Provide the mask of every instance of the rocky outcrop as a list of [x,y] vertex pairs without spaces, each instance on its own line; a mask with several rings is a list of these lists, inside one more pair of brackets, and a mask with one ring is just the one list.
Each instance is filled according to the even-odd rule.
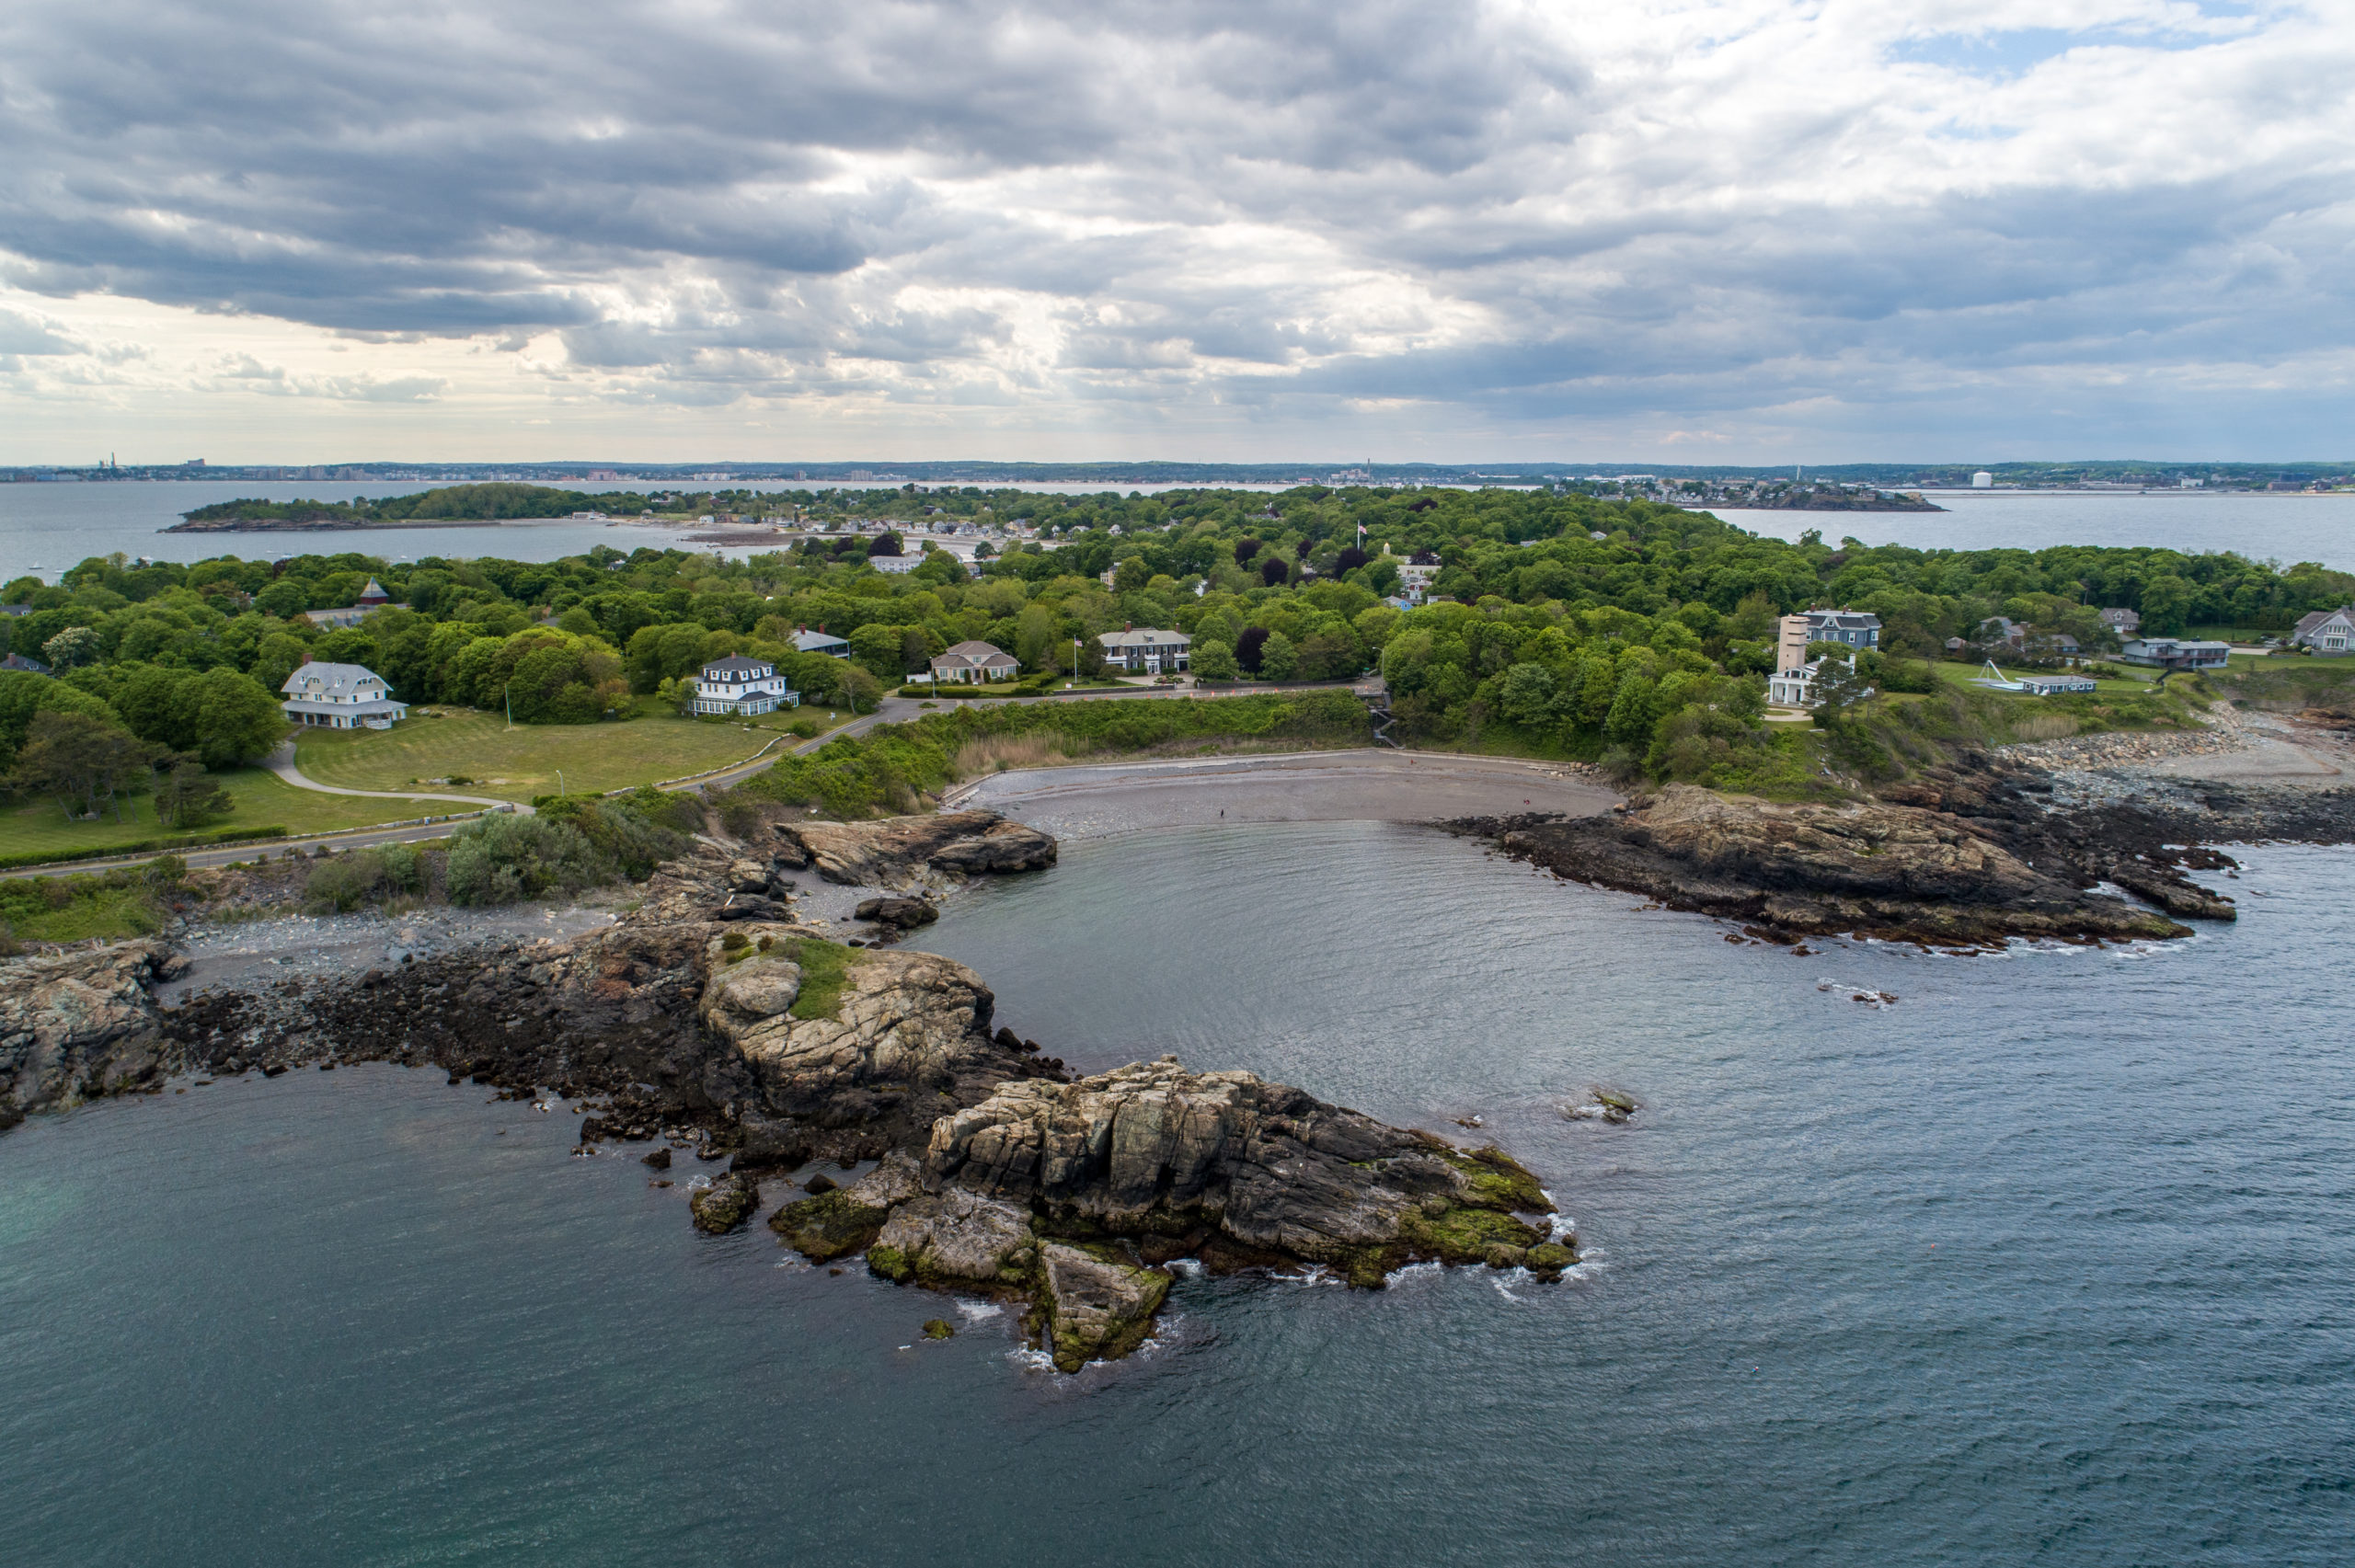
[[898,897],[879,897],[861,901],[854,910],[854,918],[905,931],[936,921],[939,916],[936,906],[924,898]]
[[2015,936],[2118,940],[2182,936],[2188,930],[2165,916],[2077,887],[2038,869],[1954,813],[1885,802],[1787,805],[1671,784],[1606,817],[1501,823],[1500,847],[1565,876],[1645,894],[1669,906],[1752,922],[1792,935],[1854,933],[1938,944],[1982,944]]
[[1132,1352],[1149,1336],[1155,1315],[1168,1291],[1172,1277],[1162,1269],[1135,1266],[1105,1249],[1087,1250],[1053,1242],[1040,1251],[1042,1338],[1059,1370],[1076,1371],[1092,1359],[1116,1359]]
[[186,961],[155,942],[131,942],[100,948],[22,957],[0,963],[0,1128],[8,1127],[33,1110],[56,1107],[145,1085],[167,1068],[170,1052],[150,987],[185,969]]
[[1246,1072],[1190,1073],[1168,1057],[1075,1082],[1021,1079],[935,1121],[921,1163],[895,1151],[853,1187],[786,1205],[769,1222],[787,1244],[821,1262],[864,1249],[871,1271],[902,1283],[1017,1298],[1028,1303],[1030,1330],[1063,1370],[1126,1354],[1146,1338],[1171,1281],[1165,1265],[1189,1254],[1216,1270],[1308,1263],[1330,1265],[1361,1287],[1379,1288],[1389,1272],[1419,1259],[1528,1268],[1557,1278],[1576,1253],[1533,1219],[1554,1208],[1531,1174],[1495,1149],[1465,1152],[1427,1133],[1399,1129]]
[[[438,954],[348,979],[199,997],[159,1012],[146,989],[163,957],[148,946],[21,964],[0,1005],[19,1097],[48,1104],[170,1065],[264,1067],[377,1059],[435,1066],[520,1094],[543,1086],[593,1099],[578,1129],[584,1147],[657,1140],[715,1160],[733,1150],[728,1169],[687,1183],[692,1223],[712,1234],[737,1230],[760,1209],[761,1185],[816,1159],[879,1162],[846,1187],[818,1173],[768,1222],[780,1240],[817,1261],[864,1253],[875,1274],[911,1284],[1020,1299],[1035,1339],[1064,1368],[1131,1352],[1148,1336],[1181,1256],[1215,1269],[1321,1264],[1368,1288],[1418,1258],[1559,1272],[1574,1254],[1538,1220],[1553,1207],[1527,1172],[1493,1149],[1468,1152],[1244,1072],[1189,1073],[1171,1057],[1072,1082],[1059,1062],[994,1022],[995,998],[976,973],[937,955],[844,945],[794,918],[781,864],[706,845],[657,870],[637,909],[580,937]],[[861,879],[908,867],[1003,869],[1052,860],[1052,842],[982,812],[936,832],[881,823],[860,849],[838,835],[809,857]]]
[[1006,874],[1040,869],[1054,864],[1058,849],[1053,838],[985,809],[854,822],[781,823],[775,830],[789,847],[783,852],[788,863],[812,866],[824,879],[844,885],[902,887],[928,868],[962,875]]
[[1528,1173],[1494,1149],[1466,1154],[1429,1133],[1401,1129],[1243,1071],[1192,1074],[1169,1057],[1073,1082],[1010,1081],[982,1103],[936,1121],[924,1162],[928,1185],[959,1187],[1031,1207],[1053,1234],[1178,1238],[1231,1258],[1269,1256],[1329,1265],[1366,1286],[1414,1260],[1484,1261],[1489,1244],[1534,1245],[1545,1233],[1513,1215],[1549,1213],[1553,1207]]

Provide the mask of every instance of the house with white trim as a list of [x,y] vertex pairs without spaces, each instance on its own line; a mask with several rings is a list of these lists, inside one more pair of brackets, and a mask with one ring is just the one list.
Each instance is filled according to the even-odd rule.
[[2355,649],[2355,605],[2336,610],[2311,612],[2299,621],[2291,637],[2292,646],[2305,647],[2319,655],[2342,656]]
[[731,655],[701,667],[695,685],[691,710],[696,714],[747,715],[768,713],[779,706],[798,706],[799,698],[771,662],[741,655]]
[[281,685],[282,709],[289,720],[306,727],[385,729],[406,716],[407,705],[391,697],[388,682],[364,667],[354,664],[310,661],[294,670]]
[[1017,658],[984,641],[970,640],[958,643],[930,660],[930,671],[936,683],[974,684],[1014,680],[1019,671]]
[[1151,628],[1127,628],[1120,632],[1101,634],[1098,639],[1105,648],[1105,665],[1125,670],[1155,674],[1183,670],[1189,668],[1191,637],[1183,632]]

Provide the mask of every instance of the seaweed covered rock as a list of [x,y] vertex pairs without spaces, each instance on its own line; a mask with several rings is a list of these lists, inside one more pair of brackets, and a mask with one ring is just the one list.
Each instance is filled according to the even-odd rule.
[[689,1196],[692,1220],[697,1230],[715,1234],[727,1233],[748,1220],[758,1206],[757,1184],[745,1175],[732,1172],[716,1180],[709,1187],[695,1191]]
[[769,1224],[784,1242],[814,1261],[826,1262],[869,1249],[876,1242],[894,1207],[922,1195],[919,1169],[908,1156],[894,1150],[876,1169],[847,1188],[837,1188],[828,1180],[822,1189],[814,1180],[810,1185],[812,1196],[781,1207],[770,1219]]
[[934,814],[915,815],[872,821],[787,823],[775,830],[798,853],[795,861],[813,866],[823,878],[839,884],[897,887],[929,868],[966,875],[1005,874],[1040,869],[1056,862],[1056,840],[986,809]]
[[1107,1249],[1086,1250],[1066,1244],[1048,1244],[1041,1253],[1040,1335],[1059,1371],[1075,1372],[1090,1360],[1120,1358],[1134,1351],[1150,1333],[1155,1315],[1169,1289],[1171,1278],[1166,1270],[1132,1265]]

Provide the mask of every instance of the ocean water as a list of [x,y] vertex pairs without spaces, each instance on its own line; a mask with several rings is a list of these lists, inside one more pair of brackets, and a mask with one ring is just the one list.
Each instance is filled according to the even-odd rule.
[[[1181,830],[1068,844],[1060,866],[953,899],[925,944],[977,965],[1013,1026],[1084,1068],[1174,1050],[1197,1068],[1252,1067],[1379,1116],[1442,1127],[1470,1116],[1534,1169],[1580,1227],[1588,1260],[1558,1287],[1490,1270],[1412,1269],[1377,1294],[1305,1280],[1180,1278],[1157,1342],[1136,1359],[1062,1378],[1022,1356],[1005,1314],[797,1264],[762,1229],[710,1240],[631,1158],[569,1159],[573,1118],[387,1067],[222,1083],[36,1120],[0,1139],[0,1551],[13,1563],[2336,1563],[2355,1536],[2355,1127],[2345,972],[2327,958],[2355,935],[2355,861],[2345,850],[2253,850],[2234,891],[2247,918],[2179,944],[1958,958],[1841,943],[1816,956],[1726,942],[1721,926],[1554,879],[1423,829],[1345,822]],[[1624,1127],[1563,1115],[1599,1084],[1643,1102]],[[962,1328],[941,1345],[917,1333],[936,1314]]]
[[1851,535],[1869,544],[1895,544],[1920,548],[2038,550],[2058,544],[2171,548],[2188,553],[2230,551],[2286,566],[2313,561],[2341,569],[2355,569],[2355,494],[2257,494],[2214,492],[2034,492],[1992,490],[1931,492],[1943,512],[1840,513],[1712,508],[1713,514],[1755,533],[1795,541],[1806,531],[1817,528],[1831,542]]
[[[603,544],[623,549],[683,545],[691,527],[557,522],[439,528],[210,535],[162,535],[186,510],[235,497],[335,499],[428,486],[377,483],[159,481],[0,485],[0,581],[30,572],[51,580],[86,557],[120,551],[130,556],[188,562],[230,554],[250,558],[351,551],[394,558],[491,555],[519,560],[551,560]],[[2055,544],[2167,546],[2186,551],[2230,550],[2286,564],[2311,560],[2355,570],[2355,496],[2255,496],[2215,494],[2062,494],[1991,491],[1938,493],[1945,513],[1832,513],[1713,509],[1724,520],[1761,534],[1795,540],[1807,530],[1920,547],[2038,549]],[[1054,482],[1028,487],[1061,493],[1097,493],[1103,486]],[[764,482],[752,486],[767,492],[801,486]],[[1233,488],[1274,492],[1283,486],[1240,486]],[[722,554],[747,555],[752,546],[729,546]]]

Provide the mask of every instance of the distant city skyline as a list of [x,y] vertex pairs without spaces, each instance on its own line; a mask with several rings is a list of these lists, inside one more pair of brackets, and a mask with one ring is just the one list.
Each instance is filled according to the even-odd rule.
[[0,36],[0,464],[131,461],[314,464],[401,450],[448,462],[537,462],[626,450],[637,462],[903,460],[959,449],[1033,461],[1294,461],[1302,452],[1522,463],[1593,451],[1641,463],[1983,462],[2129,452],[2156,461],[2278,461],[2338,449],[2355,414],[2355,312],[2349,301],[2355,4],[2142,0],[1821,5],[1812,0],[1603,0],[1586,7],[1178,5],[1087,13],[994,2],[717,9],[644,0],[506,0],[461,11],[404,0],[88,6],[19,0]]

